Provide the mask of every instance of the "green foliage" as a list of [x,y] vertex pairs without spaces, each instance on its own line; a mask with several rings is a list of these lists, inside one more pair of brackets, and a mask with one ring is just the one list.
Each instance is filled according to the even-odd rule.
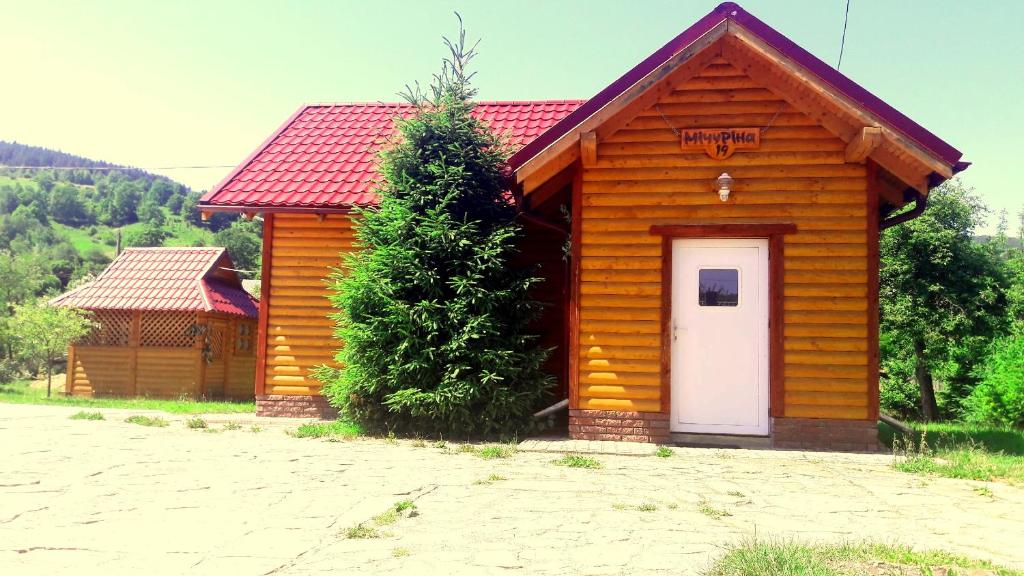
[[975,423],[1024,428],[1024,332],[995,340],[990,353],[978,370],[980,382],[973,390],[965,402],[967,420]]
[[892,448],[898,458],[895,464],[896,469],[910,473],[986,481],[998,480],[1013,483],[1024,483],[1024,430],[957,423],[912,423],[913,434],[905,435],[885,425],[879,426],[879,436],[881,441]]
[[94,327],[93,322],[84,314],[78,310],[48,306],[38,302],[17,305],[11,319],[9,332],[13,345],[15,357],[44,362],[47,376],[47,395],[50,396],[50,379],[53,361],[65,352],[69,344],[89,333]]
[[407,95],[416,108],[413,117],[396,120],[399,139],[381,156],[380,206],[360,211],[355,233],[364,250],[346,257],[344,269],[332,274],[332,303],[338,311],[336,335],[346,344],[336,355],[344,370],[321,369],[325,394],[344,414],[374,430],[392,430],[412,434],[503,435],[532,427],[532,412],[546,397],[554,381],[540,369],[547,354],[527,328],[539,312],[539,305],[529,298],[528,289],[539,281],[530,271],[512,266],[521,229],[515,221],[516,209],[507,199],[504,173],[506,149],[482,122],[471,116],[473,91],[463,70],[473,54],[464,52],[463,35],[432,88],[433,96]]
[[125,232],[123,238],[124,245],[128,247],[157,247],[162,246],[168,235],[167,231],[159,225],[148,222],[142,226],[133,228]]
[[656,457],[666,458],[674,456],[674,451],[670,447],[664,446],[658,446],[654,453]]
[[226,248],[228,253],[237,269],[254,272],[252,275],[247,275],[243,277],[258,277],[258,272],[260,268],[262,245],[262,226],[257,222],[241,220],[237,220],[228,227],[221,230],[215,234],[214,241],[216,245]]
[[974,382],[972,371],[990,339],[1004,327],[1005,279],[998,256],[994,250],[973,240],[974,232],[987,211],[975,195],[958,181],[949,181],[931,192],[928,209],[918,218],[885,231],[881,240],[882,267],[880,280],[882,329],[891,341],[891,350],[899,350],[911,357],[925,380],[923,388],[929,392],[921,398],[924,417],[937,417],[931,379],[934,374],[943,382],[942,395],[947,412],[956,415],[960,410],[959,402],[967,396]]

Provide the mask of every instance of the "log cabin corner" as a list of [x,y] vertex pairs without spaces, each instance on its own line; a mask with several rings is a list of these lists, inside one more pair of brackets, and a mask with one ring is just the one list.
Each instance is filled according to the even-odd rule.
[[[570,404],[569,435],[574,438],[661,442],[750,443],[783,448],[871,451],[877,450],[879,232],[923,211],[929,190],[966,168],[960,152],[734,4],[725,2],[587,101],[480,102],[474,112],[519,148],[509,160],[526,235],[522,259],[539,265],[547,284],[538,297],[549,305],[539,331],[556,352],[550,367]],[[262,214],[265,233],[255,392],[260,414],[326,415],[332,412],[308,371],[319,364],[331,364],[334,348],[324,278],[342,253],[353,249],[350,209],[373,204],[375,154],[392,130],[392,117],[410,112],[400,104],[305,105],[200,201],[200,210]],[[571,240],[568,262],[561,255],[565,236]],[[571,225],[562,225],[561,211],[571,213]]]

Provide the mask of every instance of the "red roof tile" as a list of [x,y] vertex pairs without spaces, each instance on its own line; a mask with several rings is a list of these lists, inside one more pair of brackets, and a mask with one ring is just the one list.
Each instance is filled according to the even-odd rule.
[[92,282],[51,300],[51,304],[92,310],[103,309],[123,309],[157,311],[192,311],[217,312],[254,318],[258,316],[258,302],[245,291],[224,248],[197,248],[127,248]]
[[[394,131],[393,118],[411,113],[412,106],[396,103],[357,103],[303,106],[251,156],[202,198],[200,204],[209,207],[252,207],[257,208],[290,207],[340,207],[371,204],[376,201],[372,190],[378,177],[376,166],[378,149]],[[504,135],[515,149],[522,147],[581,105],[584,101],[561,100],[557,101],[479,102],[473,113],[489,124],[497,133]]]

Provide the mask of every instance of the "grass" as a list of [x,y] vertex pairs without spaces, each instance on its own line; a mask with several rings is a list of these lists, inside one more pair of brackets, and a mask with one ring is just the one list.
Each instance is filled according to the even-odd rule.
[[485,459],[502,459],[509,458],[515,455],[518,451],[516,445],[506,444],[493,444],[482,447],[474,452],[479,457]]
[[223,429],[232,431],[239,430],[242,428],[241,424],[234,422],[228,422],[223,425]]
[[397,558],[408,557],[411,553],[409,549],[402,547],[397,547],[392,552],[392,557]]
[[995,566],[988,562],[938,551],[918,551],[909,547],[872,543],[853,543],[837,545],[812,545],[789,541],[771,541],[749,540],[731,548],[705,572],[706,576],[852,576],[864,574],[916,574],[925,575],[962,573],[972,570],[986,570],[1002,576],[1023,576],[1024,572]]
[[698,503],[698,511],[703,514],[711,518],[716,519],[732,516],[727,510],[713,507],[709,501],[703,498]]
[[674,455],[674,451],[670,448],[665,446],[659,446],[654,453],[655,456],[665,458],[670,457]]
[[165,420],[159,417],[153,417],[142,415],[134,415],[125,419],[125,422],[150,427],[166,427],[170,424]]
[[309,423],[301,425],[291,434],[298,438],[353,438],[361,435],[361,429],[355,424],[339,420],[337,421],[322,423]]
[[193,429],[208,429],[208,423],[201,417],[196,416],[191,418],[187,419],[185,423],[188,428]]
[[45,388],[31,387],[29,381],[20,381],[8,384],[0,384],[0,403],[50,405],[89,408],[114,408],[148,410],[158,410],[175,414],[250,413],[255,413],[255,402],[199,401],[187,398],[171,399],[133,398],[93,398],[77,396],[65,396],[62,391],[54,390],[52,397],[47,398]]
[[602,468],[602,464],[596,459],[578,454],[566,454],[561,458],[551,462],[556,465],[574,468],[597,469]]
[[658,510],[658,506],[654,503],[647,502],[641,504],[637,506],[637,511],[648,512],[654,512]]
[[263,431],[264,430],[261,426],[257,425],[253,425],[251,426],[250,427],[250,432],[253,433],[259,433]]
[[1024,483],[1024,430],[1004,429],[976,426],[957,423],[916,423],[911,425],[914,431],[912,435],[905,435],[886,425],[880,425],[879,431],[880,439],[892,448],[897,457],[894,465],[896,469],[910,473],[983,481],[1004,481],[1010,483]]
[[74,420],[106,420],[103,414],[99,412],[93,412],[79,411],[68,418]]

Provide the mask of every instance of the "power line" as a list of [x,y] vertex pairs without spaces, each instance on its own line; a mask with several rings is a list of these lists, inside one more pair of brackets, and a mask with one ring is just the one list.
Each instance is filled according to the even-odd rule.
[[14,166],[4,165],[0,164],[0,169],[25,170],[117,170],[131,171],[160,170],[195,169],[232,168],[237,165],[209,165],[175,166],[139,167],[107,166]]
[[845,40],[847,28],[850,4],[850,0],[846,0],[846,4],[841,42],[839,57],[836,69],[838,70],[840,68],[842,60],[845,44]]

